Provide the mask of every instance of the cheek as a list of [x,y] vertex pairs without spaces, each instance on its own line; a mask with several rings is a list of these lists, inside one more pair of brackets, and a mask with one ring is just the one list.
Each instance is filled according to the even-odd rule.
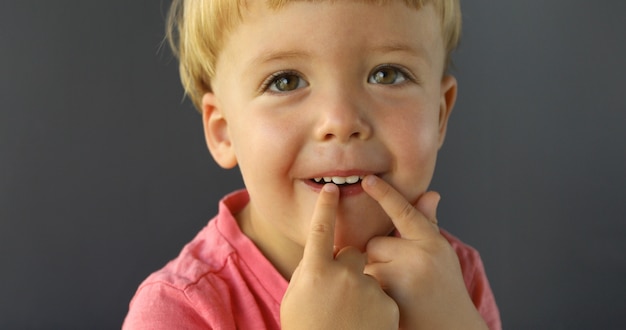
[[265,205],[274,205],[282,202],[296,205],[293,192],[295,176],[293,174],[294,165],[298,158],[301,138],[292,127],[275,118],[257,118],[250,116],[245,123],[237,127],[237,139],[235,148],[240,170],[245,184],[252,197],[261,198]]
[[263,169],[265,170],[284,168],[289,159],[294,155],[297,144],[293,131],[289,126],[268,118],[263,118],[251,117],[236,128],[235,151],[237,155],[240,165],[249,166],[268,167]]
[[433,118],[422,118],[413,122],[404,121],[395,123],[397,128],[394,132],[390,145],[394,153],[396,175],[393,176],[391,184],[393,185],[411,202],[425,192],[428,187],[433,176],[439,145],[437,120]]
[[421,114],[412,116],[400,116],[391,123],[386,123],[389,128],[388,133],[389,146],[400,161],[404,162],[415,163],[411,165],[417,165],[435,156],[438,150],[439,133],[438,132],[438,121],[435,116],[426,114]]

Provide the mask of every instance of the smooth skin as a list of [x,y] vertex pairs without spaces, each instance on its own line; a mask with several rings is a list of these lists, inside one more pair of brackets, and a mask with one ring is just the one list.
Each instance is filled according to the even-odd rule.
[[396,190],[377,176],[368,176],[363,181],[362,185],[367,194],[377,201],[389,216],[401,237],[376,237],[369,241],[365,253],[349,247],[334,254],[334,231],[339,195],[337,187],[332,184],[326,184],[319,195],[302,259],[292,278],[281,306],[281,321],[283,329],[396,329],[423,329],[487,329],[486,325],[470,299],[464,284],[458,258],[452,248],[439,232],[436,216],[436,210],[440,197],[438,193],[430,191],[421,196],[413,206]]
[[401,318],[401,329],[487,329],[486,324],[475,308],[466,289],[457,255],[445,238],[439,232],[436,210],[440,197],[438,193],[430,191],[421,196],[413,206],[398,191],[384,181],[374,176],[368,176],[363,183],[363,187],[368,194],[379,203],[391,219],[401,237],[375,237],[369,241],[366,250],[368,261],[364,271],[374,277],[399,306]]
[[326,184],[320,193],[312,220],[302,260],[292,276],[290,284],[281,304],[281,325],[283,329],[398,329],[399,313],[397,304],[386,294],[374,278],[364,273],[367,257],[355,247],[345,247],[335,254],[334,247],[335,222],[339,199],[339,188],[333,184]]
[[[285,278],[289,279],[301,259],[311,219],[321,186],[312,184],[314,178],[376,175],[392,185],[408,200],[414,201],[427,190],[435,166],[437,151],[443,142],[448,120],[456,95],[456,80],[451,76],[443,75],[445,54],[438,16],[431,5],[415,11],[398,0],[381,6],[355,1],[293,2],[277,10],[267,8],[263,1],[251,1],[239,25],[229,34],[216,66],[216,75],[212,82],[213,91],[203,96],[203,118],[207,143],[214,159],[224,168],[239,167],[251,202],[236,216],[242,230],[259,248]],[[352,246],[362,251],[372,237],[389,235],[394,226],[379,205],[365,193],[357,191],[339,202],[334,244],[340,247]]]
[[[415,11],[398,0],[380,6],[359,1],[297,1],[277,10],[267,8],[263,1],[250,1],[239,25],[230,32],[219,57],[211,91],[203,96],[203,119],[207,143],[214,159],[224,168],[239,167],[251,200],[236,217],[241,229],[290,283],[281,308],[281,322],[284,329],[436,329],[470,329],[484,326],[465,289],[457,256],[434,224],[438,194],[426,192],[434,170],[437,153],[444,140],[448,119],[456,97],[456,79],[445,74],[445,53],[439,19],[432,5]],[[367,178],[359,185],[337,187],[317,185],[313,179],[327,176]],[[389,237],[396,228],[403,238]]]

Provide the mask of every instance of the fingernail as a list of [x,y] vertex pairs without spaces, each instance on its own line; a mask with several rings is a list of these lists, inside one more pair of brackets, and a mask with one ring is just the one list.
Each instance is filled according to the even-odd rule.
[[365,184],[369,186],[374,186],[376,184],[376,180],[375,176],[371,175],[368,175],[364,180]]
[[337,190],[338,188],[335,184],[329,183],[330,184],[326,184],[323,186],[323,190],[327,192],[333,192]]

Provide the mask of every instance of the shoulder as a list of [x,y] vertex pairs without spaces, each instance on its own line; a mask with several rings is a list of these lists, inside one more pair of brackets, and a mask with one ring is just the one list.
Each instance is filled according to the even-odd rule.
[[124,322],[124,329],[209,329],[213,328],[226,329],[235,329],[237,324],[235,306],[241,305],[236,295],[244,295],[250,301],[255,301],[252,293],[248,293],[249,285],[250,271],[245,258],[251,259],[248,263],[259,264],[258,255],[249,256],[254,246],[240,230],[233,215],[248,203],[247,191],[243,190],[228,195],[220,201],[219,212],[182,250],[176,258],[144,280],[131,300],[128,313]]
[[[220,321],[214,315],[231,315],[230,311],[225,310],[225,304],[221,303],[221,297],[217,292],[210,290],[205,290],[203,300],[197,300],[197,292],[189,287],[181,288],[164,281],[150,281],[142,284],[131,301],[128,313],[124,322],[123,329],[173,329],[178,328],[195,329],[211,328],[217,326],[216,321]],[[213,310],[207,314],[207,306]],[[204,301],[212,303],[201,303]],[[202,309],[198,305],[203,305]]]
[[123,327],[127,329],[148,328],[158,329],[175,328],[206,328],[209,324],[215,326],[215,322],[225,322],[224,318],[233,313],[229,309],[229,286],[223,274],[224,270],[233,266],[233,258],[236,258],[236,251],[219,235],[213,219],[194,239],[183,248],[178,257],[171,261],[163,268],[153,273],[140,285],[130,303],[129,311]]

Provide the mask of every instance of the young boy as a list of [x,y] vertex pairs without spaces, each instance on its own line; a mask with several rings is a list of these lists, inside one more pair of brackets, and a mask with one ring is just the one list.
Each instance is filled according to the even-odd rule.
[[175,0],[170,15],[170,39],[180,60],[181,76],[188,95],[202,114],[207,145],[215,161],[224,168],[239,167],[247,188],[223,198],[218,215],[183,249],[180,256],[144,281],[133,298],[124,325],[126,329],[386,329],[477,329],[501,327],[498,311],[478,253],[438,227],[436,215],[439,194],[427,191],[456,96],[457,81],[446,72],[451,52],[456,46],[460,32],[460,10],[458,0],[387,1]]

